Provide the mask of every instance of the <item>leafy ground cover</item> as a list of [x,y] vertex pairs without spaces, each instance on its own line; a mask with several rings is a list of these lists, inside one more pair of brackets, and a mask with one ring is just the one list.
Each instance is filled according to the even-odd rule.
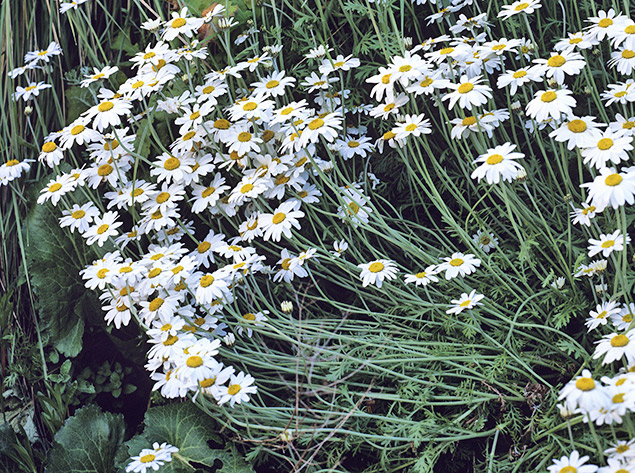
[[20,17],[18,1],[2,4],[3,38],[18,31],[14,44],[4,40],[3,139],[6,158],[0,170],[2,201],[2,338],[4,423],[1,431],[0,464],[12,471],[407,471],[481,471],[620,472],[633,470],[633,304],[632,238],[635,168],[632,164],[635,28],[627,2],[376,1],[123,3],[92,1],[42,4]]

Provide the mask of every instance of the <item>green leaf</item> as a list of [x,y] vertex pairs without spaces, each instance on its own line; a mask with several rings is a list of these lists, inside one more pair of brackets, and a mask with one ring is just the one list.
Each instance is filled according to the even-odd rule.
[[78,235],[71,235],[60,228],[54,212],[47,206],[35,205],[26,220],[24,231],[26,244],[25,249],[28,269],[34,293],[37,297],[36,304],[39,316],[42,321],[42,332],[48,338],[47,342],[51,344],[61,353],[68,357],[75,357],[81,350],[84,331],[84,321],[88,308],[94,306],[90,301],[94,296],[86,291],[79,272],[83,267],[82,261],[92,261],[93,256],[84,253],[86,246]]
[[112,473],[115,468],[115,456],[117,452],[123,445],[125,426],[122,414],[103,413],[98,406],[90,405],[78,410],[75,415],[69,418],[55,436],[55,443],[49,454],[45,473],[66,473],[70,472],[79,473],[85,472],[102,473]]
[[143,433],[134,437],[126,443],[130,457],[137,455],[143,448],[151,448],[154,442],[166,442],[178,448],[178,453],[173,456],[173,461],[161,467],[163,473],[193,472],[196,468],[195,463],[211,467],[219,462],[223,464],[216,472],[221,473],[253,473],[253,468],[237,452],[210,448],[206,441],[211,440],[217,443],[221,443],[221,439],[217,434],[212,419],[200,411],[194,404],[187,402],[151,408],[146,413],[144,421],[145,427]]

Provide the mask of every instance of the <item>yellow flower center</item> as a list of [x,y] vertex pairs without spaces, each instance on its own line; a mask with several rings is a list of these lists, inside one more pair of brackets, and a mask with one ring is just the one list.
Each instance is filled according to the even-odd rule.
[[150,302],[149,307],[148,305],[149,310],[153,312],[157,310],[163,305],[164,301],[161,297],[157,297]]
[[334,63],[334,67],[339,68],[343,66],[344,66],[345,63],[343,61],[339,61]]
[[621,183],[623,179],[621,175],[617,173],[615,173],[608,175],[605,179],[605,184],[608,186],[613,187],[617,186]]
[[228,120],[224,119],[219,119],[215,121],[213,126],[217,129],[226,130],[230,128],[231,124]]
[[101,166],[97,169],[97,174],[102,177],[107,176],[112,173],[113,169],[109,164],[105,164]]
[[80,219],[84,217],[86,212],[80,209],[73,212],[71,215],[74,219]]
[[203,388],[208,388],[214,384],[215,380],[215,378],[208,378],[201,381],[200,382],[200,386]]
[[586,131],[587,127],[586,123],[582,120],[576,119],[571,121],[570,121],[567,126],[570,131],[574,133],[581,133],[585,131]]
[[373,273],[377,273],[383,270],[384,269],[384,265],[380,262],[373,262],[369,267],[369,271]]
[[185,25],[186,24],[186,20],[182,18],[177,18],[172,21],[171,26],[173,28],[179,28]]
[[[623,403],[624,401],[624,393],[618,393],[612,397],[612,402],[616,404],[619,403]],[[616,473],[617,473],[620,471],[618,470]],[[625,472],[627,471],[625,470],[624,470]]]
[[237,394],[241,390],[241,386],[237,384],[233,384],[228,387],[228,394],[233,395]]
[[204,253],[210,249],[211,245],[209,242],[205,241],[203,241],[197,246],[197,250],[199,254],[200,254]]
[[467,307],[471,304],[471,300],[469,299],[462,302],[461,302],[459,306],[463,308]]
[[608,240],[604,242],[601,245],[602,248],[609,248],[614,246],[615,242],[614,240]]
[[200,286],[204,288],[209,287],[214,282],[214,278],[213,276],[208,274],[200,278]]
[[173,335],[170,335],[163,343],[164,346],[169,346],[173,345],[178,341],[178,337]]
[[131,87],[134,89],[137,89],[143,86],[144,85],[144,81],[140,80],[134,83],[133,83]]
[[53,142],[48,142],[43,144],[42,149],[43,152],[48,153],[55,151],[57,149],[57,145]]
[[493,165],[501,163],[503,160],[504,159],[502,155],[498,154],[494,154],[490,156],[489,156],[486,161],[488,165]]
[[541,101],[544,102],[549,103],[553,101],[557,98],[557,94],[555,92],[551,91],[546,91],[548,92],[544,92],[541,96]]
[[250,141],[252,136],[251,133],[247,132],[241,132],[238,136],[237,138],[239,142],[246,142]]
[[472,91],[474,87],[472,83],[467,82],[462,84],[458,87],[458,92],[462,94],[468,93],[468,92]]
[[195,356],[190,356],[186,361],[186,365],[191,368],[195,368],[199,367],[203,365],[203,361],[201,357],[199,356],[193,355]]
[[492,50],[497,51],[503,50],[507,45],[505,44],[499,44],[492,47]]
[[635,25],[628,25],[624,30],[625,33],[630,34],[635,34]]
[[622,321],[630,323],[632,321],[632,317],[631,314],[626,314],[622,317]]
[[280,213],[277,213],[273,216],[272,221],[273,224],[278,224],[282,222],[286,219],[286,214],[282,212],[278,212]]
[[521,78],[527,75],[527,72],[523,70],[521,70],[513,73],[513,78],[517,79],[520,78]]
[[149,463],[155,460],[155,455],[151,454],[148,454],[143,456],[138,460],[142,463]]
[[616,447],[616,452],[621,454],[629,450],[629,446],[627,445],[620,445]]
[[265,86],[267,89],[271,89],[277,87],[279,84],[280,83],[276,80],[271,80],[266,83]]
[[105,142],[103,148],[107,151],[117,149],[115,148],[119,147],[119,142],[116,140],[114,140],[109,143],[110,142]]
[[529,7],[529,4],[527,3],[521,3],[515,7],[515,11],[521,11]]
[[251,313],[247,313],[243,315],[243,317],[244,319],[250,321],[255,321],[256,317],[255,314]]
[[358,141],[352,140],[347,143],[349,148],[356,148],[361,144]]
[[189,116],[190,120],[195,120],[199,118],[200,117],[200,113],[201,112],[197,111],[193,113]]
[[622,334],[612,337],[610,342],[612,347],[622,347],[626,346],[629,342],[629,338],[626,336]]
[[432,79],[428,77],[419,83],[421,87],[426,87],[433,83],[433,79]]
[[48,190],[50,192],[55,192],[59,191],[62,187],[63,186],[59,183],[55,183],[51,185]]
[[85,127],[82,125],[76,125],[70,130],[71,135],[75,136],[79,134],[84,131]]
[[103,78],[104,76],[104,74],[103,73],[99,73],[93,76],[92,77],[93,80],[97,80]]
[[416,130],[417,126],[414,124],[410,124],[405,127],[405,129],[406,131],[411,132],[415,130]]
[[609,18],[603,18],[598,22],[598,26],[602,28],[607,28],[613,24],[613,21]]
[[594,389],[595,389],[595,383],[593,379],[592,378],[588,378],[582,377],[576,381],[576,388],[582,391],[590,391]]
[[582,42],[583,38],[573,38],[569,40],[570,45],[571,44],[577,44],[581,42]]
[[390,103],[383,107],[384,112],[388,112],[394,109],[395,105],[394,103]]
[[409,71],[413,68],[412,67],[411,65],[404,65],[399,68],[400,73],[401,72],[404,73]]
[[254,188],[253,184],[249,183],[245,184],[241,187],[240,192],[243,194],[245,194],[249,192]]
[[456,267],[460,266],[464,264],[464,260],[460,258],[453,258],[449,263],[451,266]]
[[114,106],[114,104],[113,103],[109,101],[105,101],[98,106],[98,110],[101,112],[105,112],[111,110]]
[[559,473],[577,473],[577,469],[575,467],[571,466],[566,466],[559,471]]
[[397,135],[393,132],[391,131],[387,131],[389,132],[384,133],[382,137],[383,140],[387,141],[392,139]]
[[391,74],[387,74],[383,76],[382,75],[381,83],[385,85],[389,84],[390,80]]
[[164,163],[164,167],[166,170],[171,171],[176,169],[180,167],[180,161],[175,157],[169,157]]
[[606,150],[610,149],[613,145],[614,143],[612,139],[608,138],[602,138],[598,143],[597,147],[601,150]]
[[202,91],[204,94],[208,94],[212,93],[215,89],[215,87],[211,85],[204,87]]
[[439,51],[439,54],[444,55],[446,55],[452,53],[454,50],[454,48],[450,47],[446,48],[444,48]]
[[318,118],[313,120],[308,124],[308,128],[312,130],[315,130],[323,126],[324,125],[324,121],[322,119]]
[[243,110],[246,111],[252,111],[256,109],[257,108],[257,104],[254,102],[247,102],[247,103],[243,105]]
[[280,263],[282,268],[285,270],[289,270],[291,259],[292,258],[286,258]]
[[154,278],[158,276],[162,271],[160,268],[153,268],[150,272],[149,270],[148,277],[150,278]]

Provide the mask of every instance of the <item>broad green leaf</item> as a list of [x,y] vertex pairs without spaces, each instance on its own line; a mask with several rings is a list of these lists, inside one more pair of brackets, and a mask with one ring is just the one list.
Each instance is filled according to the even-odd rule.
[[49,454],[46,466],[45,473],[89,473],[112,473],[115,468],[115,456],[117,452],[123,445],[125,426],[122,414],[103,413],[100,408],[94,405],[89,405],[78,410],[75,415],[69,418],[55,436],[55,443]]
[[[87,293],[79,273],[84,265],[79,261],[89,259],[83,252],[86,246],[77,235],[73,236],[61,229],[53,211],[49,206],[35,205],[27,218],[24,230],[26,244],[25,248],[29,275],[35,295],[37,296],[36,305],[41,322],[41,328],[44,335],[49,339],[45,340],[67,357],[74,357],[81,351],[84,329],[85,309],[88,299],[95,296]],[[77,252],[78,247],[82,253]]]
[[[162,473],[172,473],[191,472],[196,469],[196,464],[203,465],[210,467],[221,464],[220,468],[216,471],[220,473],[252,473],[253,469],[237,452],[220,449],[213,449],[207,444],[210,440],[217,444],[222,443],[215,430],[214,423],[211,418],[202,412],[192,403],[187,402],[151,408],[147,411],[144,419],[145,427],[143,433],[134,437],[126,443],[130,457],[137,455],[143,448],[151,448],[154,442],[162,443],[166,442],[178,448],[178,453],[173,456],[173,461],[161,467]],[[125,467],[127,462],[120,466]]]

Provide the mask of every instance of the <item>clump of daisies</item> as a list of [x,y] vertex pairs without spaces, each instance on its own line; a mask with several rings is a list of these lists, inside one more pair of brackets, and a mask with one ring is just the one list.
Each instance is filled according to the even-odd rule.
[[177,453],[180,449],[164,442],[165,443],[160,444],[156,441],[152,446],[152,448],[144,448],[137,456],[133,456],[126,467],[126,473],[146,473],[146,471],[156,471],[160,470],[162,466],[172,461],[172,455]]
[[[29,51],[24,55],[24,64],[9,71],[8,75],[13,81],[24,76],[26,80],[23,86],[18,84],[12,98],[17,102],[21,100],[28,104],[32,103],[39,95],[41,91],[51,88],[52,85],[36,79],[36,75],[40,73],[42,69],[48,67],[55,57],[62,54],[62,49],[55,41],[51,41],[45,49]],[[6,161],[0,165],[0,186],[6,186],[13,181],[29,171],[33,159],[26,159],[20,160],[14,157],[9,157]],[[25,115],[28,116],[32,113],[33,109],[32,105],[27,105],[24,110]]]

